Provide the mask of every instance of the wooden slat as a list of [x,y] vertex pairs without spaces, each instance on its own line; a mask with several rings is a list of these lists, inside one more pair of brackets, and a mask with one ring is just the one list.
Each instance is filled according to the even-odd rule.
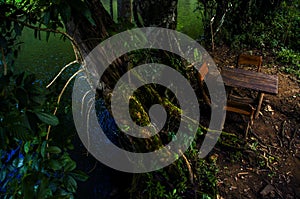
[[262,73],[251,71],[241,69],[231,68],[226,68],[221,71],[222,78],[225,85],[233,87],[238,87],[247,88],[272,94],[278,94],[278,77],[275,75],[270,75]]
[[208,72],[208,67],[206,62],[204,62],[201,66],[198,71],[198,81],[200,82],[204,81],[204,79]]
[[229,100],[228,101],[238,102],[242,102],[248,104],[255,104],[256,102],[256,100],[251,98],[246,97],[242,97],[231,94],[229,97]]
[[241,54],[239,57],[238,61],[238,65],[246,64],[250,64],[254,65],[259,66],[262,64],[262,56],[258,56],[250,55]]
[[233,112],[245,115],[250,116],[253,114],[254,110],[249,104],[240,103],[232,102],[228,102],[226,106],[225,105],[224,110],[231,112]]

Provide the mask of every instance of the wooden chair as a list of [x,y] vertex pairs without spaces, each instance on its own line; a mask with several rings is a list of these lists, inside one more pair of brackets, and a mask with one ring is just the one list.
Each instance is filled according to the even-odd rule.
[[[255,119],[257,114],[258,113],[255,114],[255,111],[260,109],[261,103],[258,104],[259,108],[259,109],[254,108],[255,100],[255,99],[248,98],[242,97],[232,94],[232,90],[230,90],[227,99],[227,105],[228,106],[224,107],[224,110],[244,115],[248,117],[250,117],[249,118],[247,126],[245,133],[246,138],[250,128],[253,123],[254,117]],[[257,72],[261,72],[262,60],[262,56],[248,55],[244,54],[240,54],[237,61],[237,66],[238,68],[244,66],[251,66],[250,70],[252,70],[254,65]],[[261,93],[258,94],[261,95]]]
[[[248,131],[253,122],[253,117],[254,109],[251,105],[244,103],[242,103],[237,100],[230,100],[224,108],[224,110],[232,112],[234,112],[249,116],[251,118],[250,119],[247,125],[246,132],[246,137],[248,132]],[[206,62],[205,62],[199,67],[198,72],[198,81],[199,85],[203,98],[204,102],[208,105],[211,106],[211,101],[205,87],[205,83],[204,81],[205,77],[208,73],[208,66]]]
[[[262,62],[262,56],[252,55],[240,54],[238,58],[237,65],[237,67],[241,67],[243,65],[253,66],[257,67],[257,72],[261,72]],[[260,110],[261,108],[262,103],[261,99],[263,99],[264,94],[260,92],[259,91],[257,98],[259,101],[256,110]],[[258,118],[259,114],[259,111],[256,111],[254,119]],[[251,102],[254,103],[254,100]]]
[[[249,101],[244,101],[242,98],[234,97],[232,99],[228,99],[227,104],[223,109],[230,112],[234,112],[240,114],[245,115],[249,117],[249,119],[245,132],[245,137],[247,137],[248,132],[250,128],[253,123],[253,117],[255,109],[254,108],[250,103]],[[210,106],[211,105],[211,101],[209,97],[209,95],[206,91],[204,80],[206,75],[208,74],[208,66],[206,62],[204,62],[200,67],[198,70],[198,80],[199,86],[201,90],[204,102],[208,105]]]

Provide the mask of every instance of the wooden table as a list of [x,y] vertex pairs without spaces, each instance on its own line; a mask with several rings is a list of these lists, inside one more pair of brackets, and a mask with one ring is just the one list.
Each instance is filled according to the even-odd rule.
[[264,95],[265,93],[272,94],[278,94],[278,76],[276,75],[271,75],[259,72],[240,69],[234,68],[223,68],[221,72],[221,75],[223,79],[224,84],[231,87],[235,87],[246,88],[258,91],[259,92],[258,97],[258,103],[255,115],[255,118],[257,118],[259,114]]

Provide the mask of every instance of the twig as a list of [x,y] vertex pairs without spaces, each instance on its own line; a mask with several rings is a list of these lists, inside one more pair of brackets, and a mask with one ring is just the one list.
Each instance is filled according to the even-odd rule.
[[286,120],[282,123],[281,136],[283,139],[285,136],[284,137],[286,125]]
[[266,163],[266,166],[272,171],[275,169],[273,168],[269,165],[269,160],[266,156],[266,152],[264,151],[263,150],[263,155],[261,156],[265,159]]
[[[59,95],[57,101],[57,106],[56,106],[54,111],[53,114],[54,115],[56,115],[58,108],[58,106],[61,100],[61,98],[65,90],[73,78],[77,76],[79,73],[84,71],[84,69],[81,69],[79,70],[70,77],[64,86]],[[47,141],[49,138],[50,131],[51,129],[51,125],[49,125],[48,128],[46,138]]]
[[80,51],[73,42],[71,42],[73,50],[75,55],[75,59],[76,59],[78,63],[82,63],[83,61]]
[[292,145],[295,139],[296,133],[297,135],[298,128],[296,128],[296,129],[292,135],[292,137],[289,142],[289,149],[293,148],[292,147]]
[[70,41],[75,42],[73,38],[68,34],[65,32],[58,30],[48,28],[44,28],[38,27],[32,25],[19,20],[11,17],[8,17],[0,16],[0,18],[4,18],[9,20],[12,21],[16,22],[26,27],[36,30],[40,31],[51,32],[61,34],[67,37]]
[[239,177],[240,177],[244,175],[248,175],[250,173],[248,172],[241,172],[236,175]]
[[78,63],[78,61],[76,60],[74,61],[73,61],[63,67],[60,71],[55,77],[46,87],[47,88],[49,88],[56,80],[62,73],[65,69],[74,64]]
[[279,141],[280,147],[283,147],[283,145],[282,141],[278,135],[276,133],[276,136]]
[[193,178],[193,174],[192,169],[188,160],[184,154],[183,154],[181,150],[178,152],[180,152],[182,156],[185,161],[189,172],[190,177],[190,181],[193,185],[194,183]]
[[1,47],[2,61],[4,68],[4,76],[8,75],[7,74],[7,65],[5,57],[3,48]]
[[253,132],[251,132],[253,136],[254,134],[254,136],[259,142],[260,143],[264,146],[266,146],[266,145],[257,134],[252,131]]
[[4,16],[0,16],[0,19],[8,19],[8,20],[16,22],[22,25],[31,29],[40,31],[56,33],[63,35],[69,39],[71,41],[72,45],[74,45],[78,52],[79,52],[79,46],[74,39],[74,38],[67,33],[62,31],[48,28],[44,28],[38,27],[32,25],[19,20],[11,17]]
[[230,133],[220,130],[216,130],[210,129],[200,124],[199,123],[199,127],[208,132],[215,133],[221,133],[222,135],[229,136],[238,137],[234,134]]
[[[89,124],[90,114],[92,110],[93,106],[94,108],[93,100],[95,99],[91,98],[88,102],[87,104],[88,108],[87,117],[87,122],[86,126],[87,124],[86,128],[88,141],[88,145],[87,148],[89,152],[90,146],[90,141],[89,128]],[[92,103],[90,106],[91,101]]]
[[214,17],[213,17],[210,22],[211,35],[212,43],[212,50],[214,53],[214,47],[215,49],[214,42],[214,38],[213,29],[212,25],[214,20]]
[[87,173],[89,174],[95,170],[97,166],[98,161],[96,161],[93,167],[93,168],[90,169]]

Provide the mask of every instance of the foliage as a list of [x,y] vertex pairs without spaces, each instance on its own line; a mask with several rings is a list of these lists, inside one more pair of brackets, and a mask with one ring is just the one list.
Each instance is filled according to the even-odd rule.
[[[79,0],[75,0],[59,1],[55,0],[47,1],[43,0],[35,1],[24,0],[14,1],[6,0],[0,2],[0,21],[1,19],[0,28],[0,54],[11,61],[13,60],[9,58],[13,55],[16,57],[18,53],[20,43],[16,43],[17,37],[21,35],[24,27],[28,27],[34,30],[34,37],[40,39],[41,39],[41,31],[46,31],[46,40],[48,41],[51,33],[59,33],[62,39],[71,39],[71,37],[61,30],[66,29],[66,23],[72,20],[72,13],[76,20],[80,20],[75,17],[81,17],[89,23],[94,24],[91,12],[88,8],[86,2]],[[12,67],[13,63],[6,63]],[[3,63],[3,57],[2,58]]]
[[244,31],[240,35],[236,35],[233,39],[233,46],[238,46],[242,47],[248,46],[265,49],[265,48],[269,49],[281,47],[289,48],[293,49],[297,49],[299,45],[299,36],[300,32],[299,25],[300,21],[299,14],[299,6],[297,3],[291,4],[292,3],[283,2],[275,11],[266,16],[266,20],[261,20],[253,21],[250,27],[246,27]]
[[0,192],[1,198],[72,198],[77,188],[77,181],[83,181],[87,179],[87,175],[76,169],[76,164],[71,158],[67,149],[72,147],[70,138],[65,137],[68,144],[66,147],[57,146],[53,139],[47,139],[47,129],[48,125],[58,126],[59,122],[58,118],[50,113],[52,106],[47,100],[52,93],[42,88],[40,82],[35,79],[34,75],[27,75],[23,73],[15,75],[10,71],[6,76],[2,75],[0,79],[1,84],[0,89],[0,134],[1,138],[0,153],[1,161],[0,165],[1,169],[0,174]]
[[281,48],[281,50],[277,52],[278,61],[286,65],[285,66],[281,68],[286,72],[288,73],[292,73],[295,74],[300,80],[300,53],[292,50],[291,49]]
[[197,198],[201,197],[206,198],[215,198],[217,194],[217,178],[216,176],[218,172],[217,159],[217,155],[212,155],[208,158],[204,159],[199,158],[199,148],[198,144],[203,135],[203,130],[199,129],[198,134],[198,139],[194,141],[189,150],[180,158],[170,166],[154,172],[143,174],[136,174],[131,191],[132,198],[167,198],[171,199],[190,198]]
[[232,0],[222,1],[215,0],[203,1],[199,0],[199,4],[198,9],[203,13],[203,17],[207,42],[210,42],[211,34],[211,29],[210,25],[213,18],[214,20],[212,24],[213,32],[214,33],[219,30],[220,34],[215,34],[217,41],[230,44],[232,47],[240,49],[247,47],[262,48],[276,48],[279,46],[291,48],[296,50],[299,45],[299,25],[300,21],[299,14],[299,4],[297,0],[289,1],[284,0],[272,1],[243,1]]

